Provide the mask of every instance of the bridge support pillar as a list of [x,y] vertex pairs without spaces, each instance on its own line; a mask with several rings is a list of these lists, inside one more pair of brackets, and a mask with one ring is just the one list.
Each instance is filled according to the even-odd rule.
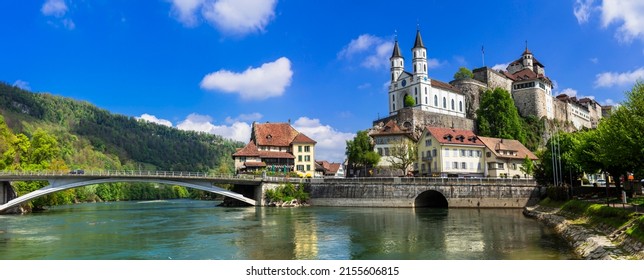
[[0,205],[2,205],[13,199],[17,197],[16,193],[15,192],[10,183],[11,182],[5,181],[0,181]]

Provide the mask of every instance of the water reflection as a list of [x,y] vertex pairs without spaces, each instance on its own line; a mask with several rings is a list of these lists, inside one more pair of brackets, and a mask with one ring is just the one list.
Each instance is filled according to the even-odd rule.
[[148,203],[129,202],[88,204],[56,208],[46,213],[17,216],[3,216],[0,221],[0,259],[275,259],[279,260],[300,259],[566,259],[573,257],[565,242],[533,220],[523,217],[519,210],[486,209],[332,208],[219,208],[212,202],[182,200]]

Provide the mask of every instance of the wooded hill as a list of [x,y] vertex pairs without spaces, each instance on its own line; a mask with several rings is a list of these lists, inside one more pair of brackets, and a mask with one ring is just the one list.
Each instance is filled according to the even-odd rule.
[[110,159],[116,156],[122,164],[131,164],[133,169],[139,169],[142,165],[147,169],[185,171],[210,171],[216,169],[230,172],[232,168],[231,154],[244,143],[224,139],[220,136],[204,133],[184,131],[134,118],[110,113],[87,102],[83,102],[46,93],[34,93],[0,82],[0,111],[9,127],[15,133],[22,133],[30,137],[39,127],[55,136],[60,143],[64,161],[72,168],[96,168],[109,169],[120,168],[108,160],[101,166],[97,164],[96,159],[89,158],[82,151],[89,148],[94,152],[100,152]]
[[[242,147],[243,143],[225,139],[215,135],[180,130],[121,115],[112,114],[89,103],[44,93],[33,93],[0,82],[0,170],[54,170],[65,172],[76,169],[93,170],[155,170],[232,173],[233,167],[231,155],[238,148]],[[209,193],[177,186],[157,186],[147,183],[110,183],[67,190],[48,195],[31,201],[25,209],[89,201],[140,200],[182,198],[212,198]],[[22,195],[43,187],[47,182],[15,182],[11,183],[18,194]]]

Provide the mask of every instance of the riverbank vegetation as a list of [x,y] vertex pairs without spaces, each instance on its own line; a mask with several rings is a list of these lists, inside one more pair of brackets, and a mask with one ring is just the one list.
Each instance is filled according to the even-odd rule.
[[558,213],[575,224],[581,225],[589,228],[600,229],[608,227],[612,231],[622,231],[631,238],[640,242],[644,243],[644,215],[633,211],[629,209],[625,209],[617,207],[613,207],[603,204],[578,200],[570,200],[566,202],[554,201],[547,198],[538,204],[543,206],[561,209]]
[[289,182],[285,184],[280,185],[274,189],[268,189],[265,193],[265,197],[269,200],[269,204],[272,203],[280,203],[296,201],[301,204],[306,202],[309,198],[309,193],[305,192],[303,184],[294,184]]
[[[90,104],[46,93],[34,93],[0,82],[0,170],[19,171],[53,170],[63,172],[74,170],[132,170],[153,171],[158,170],[227,173],[232,174],[233,162],[229,155],[244,144],[214,135],[180,130],[134,118],[109,113]],[[213,196],[204,192],[177,186],[163,186],[147,183],[110,183],[67,190],[48,195],[31,201],[28,205],[35,208],[79,202],[187,198],[209,198]],[[23,195],[44,186],[47,182],[16,182],[12,184],[18,195]]]

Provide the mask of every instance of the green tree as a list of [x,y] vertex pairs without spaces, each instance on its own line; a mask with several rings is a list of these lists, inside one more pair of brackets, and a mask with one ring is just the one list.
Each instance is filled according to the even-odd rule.
[[409,95],[405,95],[404,100],[404,106],[407,107],[412,107],[416,105],[416,103],[413,97]]
[[457,72],[453,76],[455,80],[463,79],[468,78],[473,78],[473,74],[468,68],[464,67],[460,67]]
[[479,135],[484,136],[518,140],[525,145],[526,143],[526,134],[521,122],[518,112],[510,95],[507,91],[501,88],[497,88],[493,90],[487,90],[482,94],[480,102],[480,107],[477,111],[477,115],[478,131]]
[[402,175],[406,175],[411,165],[417,161],[418,157],[418,150],[417,146],[414,142],[405,140],[398,140],[391,143],[390,152],[390,156],[385,159],[390,163],[391,167],[397,169],[401,170]]
[[532,160],[526,155],[520,168],[521,172],[522,172],[526,175],[532,175],[534,171],[534,164]]
[[380,160],[380,155],[374,151],[374,147],[371,142],[370,138],[366,131],[358,131],[357,135],[353,139],[346,142],[346,149],[345,153],[347,157],[352,168],[368,168],[373,166],[377,164]]

